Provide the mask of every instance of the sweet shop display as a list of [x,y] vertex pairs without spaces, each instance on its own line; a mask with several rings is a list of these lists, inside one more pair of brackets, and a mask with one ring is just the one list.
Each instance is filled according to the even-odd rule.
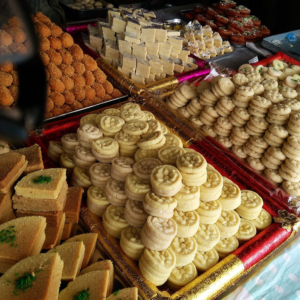
[[[202,129],[206,134],[214,138],[225,147],[231,149],[235,155],[244,160],[254,169],[263,174],[276,185],[280,185],[286,192],[295,196],[299,196],[297,188],[299,184],[298,147],[297,119],[299,115],[300,104],[298,91],[300,67],[276,59],[266,66],[258,64],[253,67],[248,64],[241,65],[237,73],[231,78],[216,77],[210,81],[202,81],[197,88],[183,85],[177,89],[167,101],[169,107],[177,110],[179,114],[188,119],[198,128]],[[185,91],[190,89],[193,93],[189,93]]]
[[[143,84],[149,84],[175,74],[199,68],[193,58],[189,57],[190,53],[194,53],[194,47],[199,48],[192,31],[189,39],[193,39],[193,46],[187,38],[180,37],[180,32],[172,30],[165,29],[163,25],[163,21],[157,19],[154,12],[143,9],[132,9],[121,7],[118,9],[112,9],[108,11],[108,17],[107,22],[100,22],[98,19],[96,27],[88,26],[89,32],[90,46],[99,53],[106,62],[112,65],[122,74],[126,76],[136,83]],[[199,24],[199,41],[203,41],[203,36],[200,24]]]
[[[199,275],[213,267],[260,232],[272,224],[272,218],[268,211],[262,208],[264,203],[260,195],[250,190],[242,190],[230,179],[221,175],[202,155],[194,150],[184,147],[183,141],[158,119],[153,112],[142,110],[138,104],[129,102],[121,106],[105,109],[98,113],[87,114],[78,120],[77,133],[68,132],[61,137],[61,142],[49,143],[48,154],[55,147],[61,149],[61,157],[67,154],[74,167],[69,174],[71,185],[85,189],[87,209],[102,218],[103,230],[116,239],[120,248],[126,256],[138,262],[140,274],[155,286],[168,286],[173,292],[181,289],[195,280]],[[188,97],[193,97],[196,90],[185,87],[184,94]],[[61,160],[58,153],[53,159],[61,165]],[[75,266],[70,276],[75,273]]]
[[[163,15],[167,12],[172,15],[175,6],[164,12],[150,10],[152,5],[120,4],[115,7],[106,1],[76,0],[63,5],[65,9],[87,14],[105,7],[106,18],[67,23],[61,28],[40,12],[30,15],[39,41],[38,53],[46,70],[47,94],[44,123],[34,127],[18,141],[7,134],[11,129],[0,129],[0,214],[0,300],[26,299],[71,300],[134,300],[187,299],[211,300],[226,296],[234,285],[243,285],[253,274],[265,268],[272,258],[282,256],[287,263],[291,259],[288,250],[300,225],[299,201],[300,191],[300,63],[281,52],[262,60],[261,40],[270,35],[270,30],[246,7],[230,0],[222,0],[209,6],[192,4],[187,10],[178,9],[180,20]],[[16,117],[17,100],[22,91],[22,71],[8,61],[0,64],[0,103],[1,113]],[[25,22],[17,17],[11,17],[2,22],[0,33],[0,54],[21,54],[30,51],[30,34],[25,34]],[[239,299],[244,288],[240,286],[235,290]],[[261,53],[248,58],[254,48]],[[232,65],[239,63],[238,69],[226,65],[232,60]]]
[[74,3],[75,4],[68,4],[67,6],[73,9],[80,10],[89,10],[103,8],[112,8],[114,7],[113,4],[109,3],[106,4],[101,1],[87,0],[75,0]]
[[255,16],[251,15],[251,10],[244,6],[240,5],[233,1],[221,1],[218,3],[214,3],[207,7],[202,5],[195,6],[192,13],[186,13],[185,15],[188,19],[197,20],[204,26],[209,26],[220,34],[223,39],[228,40],[232,43],[238,45],[243,45],[247,42],[261,41],[265,37],[270,36],[270,30],[264,25],[262,25],[260,20]]
[[[65,32],[42,13],[38,13],[32,17],[40,42],[39,52],[45,68],[48,85],[45,117],[46,119],[96,104],[104,102],[108,100],[122,96],[122,93],[111,84],[106,75],[97,65],[96,61],[91,57],[83,52],[79,46],[75,44],[72,37],[69,33]],[[28,51],[26,41],[26,36],[22,28],[21,22],[18,18],[14,17],[9,20],[9,24],[3,24],[1,31],[1,39],[0,41],[2,53],[22,53]],[[19,85],[18,74],[11,62],[1,65],[1,75],[0,82],[1,86],[0,103],[2,108],[14,107],[18,99]]]

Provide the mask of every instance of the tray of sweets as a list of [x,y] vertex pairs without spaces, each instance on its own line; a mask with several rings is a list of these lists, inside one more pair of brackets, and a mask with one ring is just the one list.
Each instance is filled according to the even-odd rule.
[[[300,30],[297,30],[289,32],[280,34],[267,37],[263,39],[262,44],[265,48],[271,50],[272,52],[276,52],[280,51],[290,56],[299,61],[300,59],[300,45],[299,38]],[[290,34],[294,34],[297,40],[292,42],[286,37]]]
[[[297,156],[292,156],[282,148],[289,147],[289,141],[297,140],[297,134],[289,130],[289,120],[282,125],[273,123],[273,121],[268,119],[268,109],[262,115],[256,116],[251,109],[251,99],[250,102],[250,109],[238,107],[234,96],[230,98],[231,107],[232,111],[223,115],[222,111],[219,107],[225,100],[220,101],[216,98],[215,107],[216,109],[205,107],[204,99],[201,92],[198,101],[197,100],[199,112],[190,110],[193,105],[196,106],[196,101],[181,108],[174,107],[177,111],[176,115],[182,118],[189,120],[192,127],[196,128],[201,132],[205,134],[212,145],[212,148],[218,148],[219,152],[229,158],[230,164],[233,163],[241,168],[241,173],[252,178],[260,188],[261,191],[265,190],[269,194],[276,195],[276,200],[286,207],[293,208],[296,213],[299,214],[299,206],[297,190],[297,177],[300,171],[294,168],[293,178],[284,174],[282,167],[289,172],[287,166],[291,161],[297,165]],[[287,72],[292,72],[289,76],[297,83],[297,73],[300,69],[300,63],[282,52],[278,52],[276,55],[262,60],[251,66],[261,68],[267,66],[274,68],[278,71],[273,65],[282,62],[286,64]],[[272,161],[281,164],[275,165],[269,163],[267,159],[274,150],[281,152],[281,148],[284,154],[281,161]],[[267,127],[258,134],[251,132],[251,121],[262,121]],[[261,148],[260,154],[254,153],[248,150],[247,147],[254,149],[253,145],[255,139],[265,146],[264,152]],[[274,128],[279,127],[284,134],[279,140],[275,138],[277,142],[269,141],[268,136],[273,137]],[[222,121],[229,122],[230,130],[223,137],[219,125]],[[235,122],[237,112],[243,113],[247,116],[242,125]],[[236,144],[236,132],[246,132],[247,140],[239,140],[240,143]],[[256,99],[265,99],[272,107],[277,104],[267,100],[270,93],[265,94],[265,92]],[[284,80],[279,82],[278,90],[275,94],[280,96],[280,90],[286,87],[284,81],[288,79],[281,78]],[[293,103],[298,106],[297,94],[294,92],[296,99],[285,100],[286,105]],[[214,117],[210,119],[211,123],[204,118],[206,112],[215,113]],[[233,76],[229,73],[225,74],[221,70],[220,74],[227,76]],[[290,118],[297,112],[290,109],[291,113]],[[234,127],[239,127],[242,129],[234,129]],[[199,86],[201,89],[201,83],[198,82]],[[208,83],[208,90],[210,87],[210,83]],[[211,79],[213,84],[214,78]],[[284,101],[283,97],[280,101]],[[204,105],[205,110],[202,110]],[[293,73],[295,77],[291,76]],[[171,101],[170,98],[167,103]],[[248,153],[245,154],[246,149]]]
[[[140,270],[137,262],[127,256],[119,244],[119,240],[107,232],[108,228],[103,220],[105,214],[101,217],[93,213],[86,207],[81,208],[81,219],[89,231],[98,233],[98,242],[106,256],[113,260],[115,266],[121,271],[122,281],[131,286],[136,286],[139,291],[139,298],[144,299],[214,299],[220,295],[228,288],[234,285],[245,275],[270,256],[290,239],[294,234],[294,229],[300,220],[291,215],[278,203],[273,195],[261,191],[252,178],[246,174],[240,175],[240,169],[230,161],[229,157],[219,152],[205,136],[195,130],[191,130],[191,126],[180,118],[174,118],[174,115],[162,101],[156,99],[135,97],[131,104],[139,104],[143,113],[147,111],[152,113],[154,117],[178,138],[173,137],[178,144],[180,139],[182,145],[203,155],[207,163],[214,167],[215,171],[230,180],[242,190],[246,189],[258,193],[263,199],[263,208],[274,220],[271,225],[261,231],[257,235],[241,245],[235,250],[206,271],[199,272],[194,280],[176,291],[165,284],[158,287],[151,282],[151,278],[145,279]],[[56,165],[47,155],[47,148],[50,141],[59,140],[63,135],[76,132],[80,124],[80,119],[88,114],[85,114],[58,121],[50,125],[46,124],[43,131],[31,134],[28,140],[28,145],[38,143],[44,151],[45,167],[52,167]],[[107,107],[117,109],[122,107],[123,103]],[[105,109],[101,109],[92,113],[98,114],[105,113]],[[199,156],[194,151],[192,155]]]

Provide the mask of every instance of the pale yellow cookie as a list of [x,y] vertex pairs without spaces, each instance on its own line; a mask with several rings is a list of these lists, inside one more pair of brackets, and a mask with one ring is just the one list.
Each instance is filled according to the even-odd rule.
[[120,117],[121,115],[121,111],[119,109],[113,108],[109,108],[111,109],[107,109],[102,112],[102,114],[108,115],[111,116],[115,116]]
[[239,243],[235,236],[232,236],[228,238],[224,238],[220,239],[220,240],[214,248],[218,253],[221,259],[228,255],[234,251],[239,247]]
[[184,237],[175,237],[170,246],[170,249],[175,253],[176,257],[176,263],[175,267],[181,267],[190,263],[194,260],[197,250],[197,245],[196,240],[192,237],[182,238]]
[[172,271],[167,283],[170,288],[175,291],[178,290],[194,280],[194,279],[198,277],[197,269],[193,263],[190,263],[182,267],[175,267]]
[[194,211],[184,212],[175,210],[174,212],[173,219],[177,224],[178,229],[177,234],[178,237],[185,237],[183,238],[191,237],[195,235],[199,227],[200,221],[199,215]]
[[97,114],[88,114],[84,116],[80,119],[80,126],[82,126],[86,124],[90,124],[96,126],[99,124],[96,124],[95,120],[97,116]]
[[151,185],[149,180],[145,179],[139,177],[134,174],[131,174],[127,176],[125,183],[125,193],[129,199],[140,201],[144,201],[143,200],[147,192],[151,191]]
[[175,167],[177,159],[177,158],[182,155],[186,152],[182,147],[176,146],[166,146],[159,150],[158,151],[158,157],[163,164],[174,165]]
[[165,133],[165,138],[166,138],[164,146],[172,146],[183,147],[183,144],[180,138],[173,134],[169,133],[167,133],[166,135]]
[[100,122],[100,128],[104,134],[104,136],[111,136],[113,137],[117,132],[121,131],[124,125],[125,125],[125,121],[121,118],[116,116],[109,116],[109,115],[103,117]]
[[220,196],[222,191],[223,183],[223,178],[220,173],[213,168],[208,165],[207,172],[207,178],[206,182],[201,185],[200,188],[200,200],[206,202],[217,200]]
[[255,225],[256,229],[260,231],[265,229],[269,226],[271,225],[272,221],[272,216],[264,209],[262,209],[259,215],[256,219],[252,220],[252,223]]
[[168,219],[173,217],[174,211],[174,210],[177,206],[177,201],[175,198],[171,197],[163,197],[155,195],[154,193],[150,191],[146,195],[143,201],[143,206],[145,211],[149,214],[157,217],[164,218]]
[[201,223],[194,237],[198,245],[198,251],[203,251],[205,252],[210,250],[215,247],[215,245],[219,242],[220,238],[220,232],[218,228],[215,224],[206,224],[208,225],[202,224]]
[[73,171],[71,181],[77,185],[85,189],[86,189],[93,185],[92,184],[89,178],[89,171],[86,169],[81,168],[79,167],[75,167]]
[[144,210],[142,202],[129,199],[126,202],[124,213],[124,216],[129,225],[141,228],[145,223],[148,217],[148,213]]
[[181,189],[182,185],[182,176],[177,168],[174,167],[169,165],[165,165],[161,166],[158,166],[154,168],[151,174],[150,180],[152,185],[152,189],[154,193],[160,196],[166,197],[167,196],[173,196]]
[[241,244],[249,240],[255,236],[257,232],[254,223],[251,221],[243,219],[241,219],[238,231],[234,236],[236,237],[240,244]]
[[105,188],[106,188],[106,196],[109,202],[114,205],[116,206],[116,204],[119,206],[125,206],[127,199],[128,199],[125,193],[125,183],[111,178],[108,181]]
[[142,229],[141,233],[141,237],[142,241],[146,248],[154,250],[161,251],[167,249],[170,245],[172,241],[175,237],[177,233],[177,226],[176,222],[172,219],[168,219],[160,218],[152,216],[149,216],[145,224]]
[[148,123],[142,120],[132,120],[128,122],[123,126],[123,132],[124,132],[130,135],[139,136],[144,134],[148,132],[149,127]]
[[196,254],[195,258],[193,262],[195,265],[198,271],[203,272],[207,271],[208,270],[218,263],[219,257],[218,253],[214,248],[210,250],[205,252],[201,251],[198,250]]
[[240,218],[238,214],[235,211],[231,210],[232,211],[222,211],[221,215],[216,223],[216,225],[219,229],[221,238],[227,238],[233,236],[238,230],[240,222]]
[[134,174],[139,177],[144,179],[148,179],[149,181],[152,172],[155,167],[162,165],[161,161],[155,158],[143,158],[134,164],[133,169]]
[[163,285],[168,279],[172,271],[175,266],[176,261],[176,257],[173,251],[169,250],[158,251],[146,249],[145,250],[141,257],[139,261],[139,267],[142,274],[144,278],[145,278],[152,283],[157,286]]
[[261,197],[256,193],[252,191],[247,190],[243,190],[242,192],[241,190],[241,200],[242,198],[241,204],[236,210],[237,213],[243,218],[247,220],[252,220],[256,218],[259,214],[261,210],[263,205],[263,201]]
[[94,186],[92,186],[88,189],[87,194],[87,205],[88,209],[97,215],[101,217],[107,208],[110,204],[107,199],[106,196],[105,188],[98,187]]
[[200,201],[200,204],[198,209],[196,210],[200,217],[200,223],[203,224],[212,224],[216,223],[221,214],[222,208],[222,206],[220,202],[216,200],[217,201],[204,202]]
[[161,131],[157,131],[153,133],[148,135],[144,138],[140,140],[137,144],[139,148],[146,150],[151,150],[158,149],[162,148],[165,144],[166,138]]
[[124,229],[129,226],[128,222],[125,220],[124,213],[124,207],[117,207],[113,205],[108,206],[108,207],[103,215],[102,219],[103,225],[107,232],[119,239],[120,239],[123,228]]
[[110,164],[106,164],[98,163],[92,165],[89,170],[90,178],[90,179],[94,186],[105,187],[107,182],[111,179],[111,166]]
[[134,156],[135,161],[137,162],[142,159],[145,158],[158,158],[158,150],[155,149],[151,150],[146,150],[141,149],[137,150],[137,151]]
[[223,178],[224,180],[221,194],[218,200],[221,204],[222,206],[222,210],[227,211],[236,209],[241,203],[241,191],[239,187],[231,181],[224,177]]
[[120,245],[125,254],[134,260],[137,261],[139,260],[144,251],[145,247],[142,243],[140,235],[141,228],[136,228],[132,226],[129,226],[123,230],[121,234]]

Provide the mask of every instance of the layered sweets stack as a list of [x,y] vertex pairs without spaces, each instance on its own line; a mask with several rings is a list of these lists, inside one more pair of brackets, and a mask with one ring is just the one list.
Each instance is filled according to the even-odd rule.
[[13,152],[5,152],[0,155],[0,162],[1,166],[0,177],[0,224],[8,221],[15,218],[14,210],[13,209],[12,202],[13,186],[22,174],[27,167],[28,163],[25,156],[21,154]]
[[[139,262],[139,268],[143,276],[152,283],[159,286],[167,282],[172,289],[177,290],[195,279],[199,272],[204,272],[216,264],[221,259],[233,252],[243,243],[256,235],[257,230],[263,230],[271,224],[272,218],[267,211],[262,209],[263,201],[260,196],[252,191],[241,191],[237,185],[219,173],[212,165],[208,164],[201,154],[191,149],[184,148],[181,139],[174,134],[168,132],[168,128],[157,120],[151,112],[143,111],[136,103],[127,103],[119,108],[105,110],[100,114],[83,116],[81,124],[86,127],[88,121],[91,129],[99,127],[104,136],[92,141],[88,148],[81,146],[88,155],[96,154],[95,158],[99,161],[89,167],[75,167],[71,182],[87,190],[87,208],[102,218],[103,226],[108,233],[120,241],[121,248],[128,257]],[[195,92],[194,88],[181,89],[188,98],[192,98]]]
[[31,215],[32,216],[41,216],[45,217],[47,221],[46,236],[46,240],[43,246],[44,249],[54,248],[60,242],[65,222],[65,217],[64,208],[66,203],[68,187],[66,180],[66,171],[63,169],[48,169],[31,173],[20,180],[15,187],[15,193],[13,196],[13,205],[18,217]]
[[[168,76],[173,76],[175,72],[180,72],[187,71],[198,68],[193,59],[188,57],[191,52],[199,55],[198,51],[192,51],[194,49],[186,38],[180,36],[179,32],[166,30],[163,26],[163,22],[157,19],[154,12],[151,12],[144,9],[133,9],[120,7],[119,9],[114,8],[108,10],[108,22],[104,23],[97,20],[97,28],[89,26],[90,42],[90,46],[99,52],[102,58],[115,67],[119,72],[128,77],[134,82],[142,84],[148,84],[164,78]],[[200,25],[198,22],[199,36],[203,36]],[[199,49],[196,42],[197,49]]]
[[[90,263],[96,246],[97,234],[91,233],[75,236],[59,246],[51,250],[47,253],[39,254],[42,244],[40,241],[39,247],[35,246],[35,252],[29,252],[32,246],[34,240],[38,241],[37,236],[37,232],[41,229],[42,237],[45,238],[44,231],[46,220],[42,217],[26,217],[17,219],[13,221],[7,222],[6,227],[17,236],[15,240],[8,243],[19,243],[18,246],[23,246],[18,255],[23,258],[14,261],[10,266],[4,269],[1,257],[1,273],[5,273],[0,277],[1,300],[15,299],[17,297],[26,300],[38,299],[57,300],[101,299],[106,298],[113,300],[115,299],[134,300],[138,300],[138,291],[136,287],[119,290],[113,290],[114,272],[113,264],[110,260],[106,260],[94,263]],[[61,281],[70,282],[65,289],[61,287]],[[17,258],[13,249],[10,256]],[[4,247],[2,256],[8,253]],[[3,228],[2,224],[1,230],[8,230]],[[20,236],[23,227],[22,237]],[[1,243],[0,247],[5,243]]]

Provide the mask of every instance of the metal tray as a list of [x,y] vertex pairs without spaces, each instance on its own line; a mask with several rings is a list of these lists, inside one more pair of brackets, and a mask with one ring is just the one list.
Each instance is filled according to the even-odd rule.
[[91,9],[78,10],[71,8],[64,3],[60,1],[59,2],[60,4],[63,8],[65,12],[67,20],[87,20],[101,18],[106,18],[107,16],[107,8]]
[[[299,61],[300,61],[300,30],[294,30],[296,31],[291,31],[289,32],[271,36],[268,37],[263,39],[262,44],[265,48],[271,50],[271,51],[276,53],[276,52],[280,51]],[[286,39],[286,37],[289,33],[293,33],[296,35],[297,41],[295,42],[291,42]]]
[[229,56],[225,54],[221,56],[218,56],[215,58],[208,60],[210,62],[212,61],[217,63],[224,67],[236,70],[243,64],[249,62],[249,59],[250,60],[256,56],[258,56],[260,60],[262,56],[260,56],[255,52],[251,50],[245,46],[240,47],[236,47],[236,45],[234,45],[235,49],[233,52],[229,53],[230,54]]
[[[66,18],[69,20],[77,20],[75,21],[90,20],[100,18],[106,18],[108,13],[107,14],[108,9],[106,8],[79,10],[73,9],[69,7],[64,3],[60,0],[59,2],[63,8],[66,14]],[[108,2],[114,4],[115,7],[122,6],[130,7],[135,8],[142,8],[149,9],[150,3],[150,1],[140,2],[135,3],[131,1],[128,4],[126,0],[124,1],[110,1]],[[106,1],[101,1],[107,4],[109,3]]]
[[44,120],[44,124],[47,124],[56,121],[66,118],[74,116],[92,111],[112,105],[122,102],[127,100],[129,96],[127,95],[126,95],[116,98],[97,104],[86,107],[73,111],[56,116],[49,118]]

